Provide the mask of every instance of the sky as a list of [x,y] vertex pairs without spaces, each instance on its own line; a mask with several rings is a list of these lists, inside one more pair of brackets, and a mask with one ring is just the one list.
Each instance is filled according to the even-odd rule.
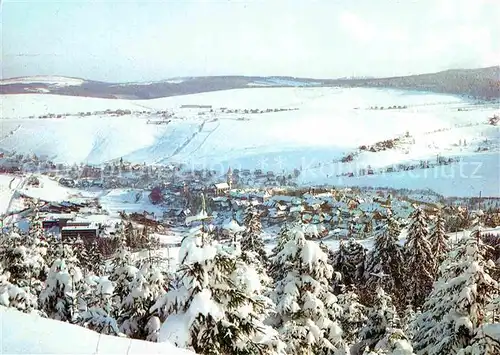
[[1,66],[3,78],[37,75],[60,75],[112,82],[152,81],[185,76],[236,75],[289,76],[319,78],[332,78],[356,76],[385,76],[415,74],[455,68],[472,68],[500,64],[500,1],[496,0],[281,0],[243,1],[211,0],[199,1],[177,0],[173,1],[125,0],[115,1],[31,0],[17,1],[1,0]]

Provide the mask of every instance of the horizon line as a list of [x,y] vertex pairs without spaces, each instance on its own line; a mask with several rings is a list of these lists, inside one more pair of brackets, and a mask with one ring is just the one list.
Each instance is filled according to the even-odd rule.
[[403,75],[385,76],[369,76],[365,75],[355,76],[347,76],[331,78],[319,77],[307,77],[287,75],[249,75],[229,74],[207,75],[200,75],[178,76],[155,80],[133,81],[126,81],[120,82],[97,80],[67,75],[51,74],[29,75],[25,76],[3,77],[0,80],[0,85],[12,85],[10,84],[2,84],[3,81],[30,78],[40,78],[55,77],[81,80],[89,82],[95,82],[111,84],[132,84],[155,83],[162,83],[171,80],[203,78],[241,77],[246,78],[288,78],[306,80],[350,80],[363,79],[368,80],[397,78],[424,75],[436,74],[451,71],[467,70],[468,71],[496,68],[500,68],[500,64],[483,67],[462,68],[450,68],[437,71],[429,72],[412,73]]

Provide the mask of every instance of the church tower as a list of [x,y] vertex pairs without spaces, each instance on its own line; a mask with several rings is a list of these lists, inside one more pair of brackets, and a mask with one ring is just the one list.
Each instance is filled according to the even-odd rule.
[[232,189],[232,185],[233,175],[231,167],[230,166],[227,172],[227,183],[228,185],[230,190]]

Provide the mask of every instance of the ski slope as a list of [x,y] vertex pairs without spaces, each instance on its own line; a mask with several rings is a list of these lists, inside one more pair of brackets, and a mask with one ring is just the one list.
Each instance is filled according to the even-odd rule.
[[187,350],[179,349],[168,343],[155,343],[104,335],[92,331],[75,325],[54,320],[42,318],[36,315],[28,315],[13,309],[0,306],[0,354],[50,354],[59,355],[76,354],[81,355],[86,354],[90,355],[103,354],[125,354],[129,355],[136,354],[155,354],[186,355],[195,354]]
[[[497,106],[477,105],[456,96],[398,90],[357,88],[352,89],[310,87],[290,88],[269,88],[257,87],[147,100],[124,100],[29,94],[3,96],[1,102],[4,120],[0,126],[0,149],[47,155],[57,162],[97,164],[119,158],[138,163],[163,164],[174,162],[187,164],[187,168],[215,170],[223,174],[230,165],[234,169],[259,168],[264,171],[289,172],[298,167],[307,173],[302,179],[304,183],[339,183],[339,179],[332,179],[339,173],[355,170],[361,166],[382,167],[444,156],[463,157],[470,161],[484,158],[475,152],[486,145],[491,155],[483,162],[489,166],[484,171],[489,177],[471,183],[477,192],[482,184],[499,180],[495,169],[499,164],[494,155],[500,148],[500,134],[498,128],[486,124],[487,118],[499,111]],[[30,119],[26,117],[52,113],[62,115],[106,110],[127,109],[134,111],[148,111],[169,110],[178,116],[166,125],[147,124],[148,118],[141,114],[112,117],[98,114],[85,117],[68,116],[62,119]],[[374,153],[362,152],[353,163],[333,168],[334,162],[361,146],[402,136],[410,133],[413,141],[402,148]],[[212,113],[207,110],[199,115],[200,110],[182,108],[182,105],[211,105],[215,110],[219,108],[259,110],[286,108],[299,110],[253,114],[239,114]],[[433,180],[412,179],[402,184],[394,176],[380,180],[356,178],[357,183],[410,185],[416,188],[433,188],[441,179]],[[373,110],[373,106],[405,106],[407,109]],[[494,193],[498,184],[490,189]],[[466,141],[467,145],[458,144]]]

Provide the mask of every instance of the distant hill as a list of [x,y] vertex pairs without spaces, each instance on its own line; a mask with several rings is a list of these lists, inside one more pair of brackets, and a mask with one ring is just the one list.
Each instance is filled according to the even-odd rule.
[[396,77],[384,78],[363,79],[341,80],[329,81],[338,85],[352,87],[378,87],[393,88],[409,90],[429,91],[443,93],[464,95],[476,98],[487,99],[498,99],[500,96],[500,65],[491,67],[476,69],[454,69],[435,73]]
[[362,78],[318,79],[287,77],[223,76],[178,78],[161,81],[142,83],[111,83],[56,76],[39,76],[7,79],[0,81],[0,94],[41,93],[64,95],[108,98],[149,99],[213,91],[254,87],[293,87],[316,86],[365,87],[390,88],[435,92],[462,95],[487,100],[500,98],[500,66],[485,68],[448,70],[436,73],[384,78]]

